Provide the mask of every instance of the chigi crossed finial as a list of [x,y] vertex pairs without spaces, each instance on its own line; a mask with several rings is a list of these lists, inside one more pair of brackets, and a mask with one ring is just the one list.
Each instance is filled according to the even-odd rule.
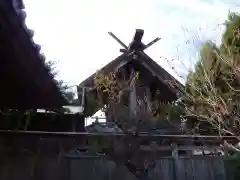
[[140,29],[136,29],[136,31],[132,41],[129,45],[130,46],[125,45],[120,39],[111,32],[109,32],[109,35],[115,39],[124,49],[119,50],[124,53],[130,53],[134,52],[143,51],[147,49],[147,48],[151,46],[155,43],[161,39],[158,37],[154,39],[154,40],[150,42],[146,45],[142,42],[142,39],[144,34],[144,30]]

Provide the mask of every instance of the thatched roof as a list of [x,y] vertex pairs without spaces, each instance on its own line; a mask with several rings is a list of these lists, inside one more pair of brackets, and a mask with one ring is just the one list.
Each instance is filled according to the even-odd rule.
[[1,45],[0,48],[0,69],[1,87],[0,94],[0,108],[18,108],[22,109],[35,108],[57,108],[67,104],[67,102],[60,91],[49,70],[46,66],[44,56],[39,53],[40,49],[40,46],[35,44],[32,39],[33,35],[33,32],[27,28],[24,21],[26,16],[25,12],[23,10],[23,4],[21,0],[6,0],[0,4],[0,21],[2,25],[1,27],[0,40]]

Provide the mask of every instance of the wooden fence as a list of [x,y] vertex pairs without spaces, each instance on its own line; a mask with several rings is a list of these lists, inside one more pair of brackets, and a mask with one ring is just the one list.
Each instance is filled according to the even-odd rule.
[[[69,157],[49,157],[25,155],[18,156],[2,154],[0,157],[0,180],[18,180],[22,179],[27,180],[135,180],[135,177],[131,174],[128,171],[123,165],[117,164],[115,162],[107,161],[94,157],[82,157],[78,155]],[[171,157],[167,158],[161,158],[156,160],[156,167],[149,174],[149,180],[154,180],[224,180],[228,179],[225,172],[224,161],[222,157],[196,156],[197,157],[172,159]]]

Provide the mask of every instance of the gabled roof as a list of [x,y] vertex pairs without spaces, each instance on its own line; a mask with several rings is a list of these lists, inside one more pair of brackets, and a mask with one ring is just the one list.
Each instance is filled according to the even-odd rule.
[[35,44],[32,39],[33,35],[32,31],[26,28],[25,21],[26,15],[22,8],[23,8],[23,4],[21,0],[6,0],[0,3],[0,21],[2,25],[0,31],[0,41],[1,45],[0,50],[0,75],[2,88],[0,90],[0,108],[15,108],[24,109],[47,108],[58,108],[68,103],[60,91],[49,70],[46,66],[44,56],[39,53],[40,46]]
[[[183,85],[170,74],[163,68],[152,59],[144,52],[138,52],[138,59],[140,63],[150,71],[151,71],[153,76],[155,76],[163,83],[172,91],[175,93],[181,90],[179,89],[183,88]],[[115,59],[99,70],[101,72],[108,73],[112,72],[116,72],[117,70],[125,65],[130,61],[134,59],[133,58],[131,54],[130,57],[127,53],[123,53],[123,54],[119,56]],[[86,87],[92,87],[93,85],[93,79],[96,74],[95,72],[94,74],[89,77],[79,84],[79,86]],[[170,82],[174,82],[174,84],[176,87],[177,88],[173,88],[171,84],[167,83],[170,81]]]

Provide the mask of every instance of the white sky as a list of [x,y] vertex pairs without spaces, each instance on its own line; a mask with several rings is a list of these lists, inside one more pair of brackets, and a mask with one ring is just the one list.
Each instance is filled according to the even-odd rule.
[[[78,84],[98,69],[118,56],[119,54],[120,45],[108,35],[109,30],[119,37],[122,41],[128,45],[132,38],[136,28],[141,28],[145,30],[143,42],[147,43],[158,36],[162,38],[158,43],[154,45],[146,51],[152,58],[162,66],[169,71],[171,69],[165,60],[159,57],[163,56],[169,59],[179,59],[189,66],[189,57],[194,57],[191,61],[196,59],[196,54],[199,44],[208,39],[219,39],[219,32],[221,31],[219,25],[225,19],[229,9],[237,5],[237,1],[191,0],[98,0],[24,0],[27,16],[26,22],[28,27],[35,31],[34,41],[42,47],[42,51],[45,55],[47,60],[53,60],[58,62],[57,68],[60,73],[58,78],[63,80],[71,84]],[[173,61],[179,69],[186,73],[186,69],[179,65],[179,61]],[[229,2],[224,4],[221,2]],[[192,39],[195,39],[193,43]]]
[[[60,73],[58,78],[72,85],[78,84],[97,70],[118,56],[119,54],[120,45],[108,35],[109,31],[113,33],[128,45],[133,37],[136,28],[140,28],[145,30],[143,42],[147,43],[157,37],[163,38],[158,43],[149,48],[146,52],[159,64],[176,77],[178,76],[171,70],[170,66],[163,57],[169,59],[175,59],[173,65],[181,75],[186,75],[188,67],[193,66],[196,59],[196,55],[200,45],[205,41],[210,39],[219,42],[222,29],[221,23],[225,20],[229,9],[234,10],[238,9],[238,1],[228,0],[128,0],[45,0],[24,0],[27,16],[26,22],[27,26],[35,32],[34,41],[42,47],[42,51],[47,60],[53,60],[58,62],[57,69]],[[182,66],[180,61],[184,63],[186,67]],[[89,124],[93,120],[89,120]]]

